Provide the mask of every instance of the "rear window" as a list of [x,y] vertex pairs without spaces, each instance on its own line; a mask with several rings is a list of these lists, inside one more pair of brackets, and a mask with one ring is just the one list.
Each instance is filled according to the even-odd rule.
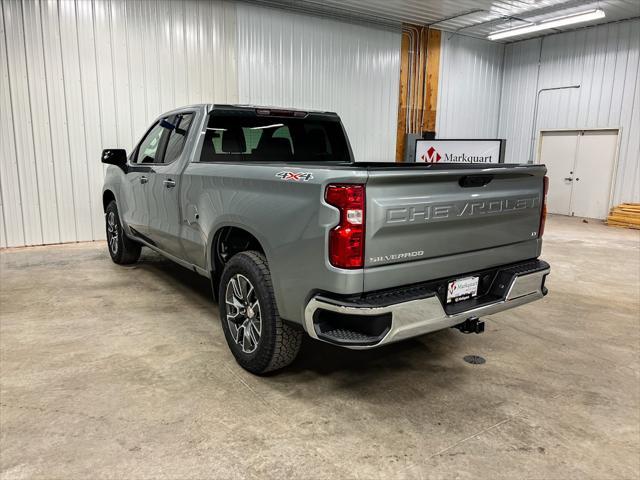
[[350,162],[350,157],[343,129],[337,120],[315,118],[311,116],[304,118],[265,116],[259,116],[250,112],[243,112],[233,115],[222,115],[213,113],[210,117],[205,134],[200,162],[232,161],[285,162]]

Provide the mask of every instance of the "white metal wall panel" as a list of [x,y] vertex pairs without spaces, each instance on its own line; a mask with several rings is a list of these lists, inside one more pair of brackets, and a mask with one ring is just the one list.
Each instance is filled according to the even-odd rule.
[[504,46],[500,44],[443,32],[442,37],[439,86],[436,126],[437,138],[495,138],[497,134],[503,71],[503,62]]
[[[16,185],[5,185],[10,188],[18,188],[20,193],[25,242],[30,243],[43,243],[42,227],[40,211],[40,202],[35,159],[31,108],[29,94],[29,80],[26,62],[24,35],[22,16],[22,5],[17,1],[7,1],[4,8],[5,36],[9,64],[16,68],[9,68],[9,74],[11,105],[13,114],[11,120],[7,125],[12,125],[15,142],[15,154],[18,160],[16,164],[18,181]],[[4,208],[13,208],[10,204]],[[27,108],[18,108],[23,105]]]
[[527,163],[529,156],[529,141],[531,134],[531,124],[534,110],[536,86],[538,75],[538,65],[540,38],[527,41],[515,43],[506,47],[504,66],[504,75],[498,136],[506,139],[505,161],[511,163]]
[[[62,0],[59,4],[59,23],[61,38],[63,81],[66,94],[66,122],[69,140],[69,150],[71,165],[70,173],[73,187],[76,221],[77,241],[93,240],[93,223],[91,202],[99,199],[91,199],[89,184],[88,164],[92,161],[99,161],[99,152],[95,152],[91,159],[87,154],[87,148],[86,135],[92,133],[87,131],[85,122],[80,59],[79,53],[80,47],[78,40],[78,24],[76,20],[76,9],[74,0]],[[14,107],[14,114],[23,109]]]
[[44,58],[42,48],[42,30],[38,8],[39,4],[35,1],[23,4],[25,14],[34,20],[24,24],[25,52],[25,57],[28,74],[28,82],[32,135],[34,151],[36,186],[38,190],[42,233],[42,242],[47,243],[55,243],[60,241],[59,226],[57,215],[57,208],[56,187],[53,169],[50,132],[48,116],[47,91],[41,87],[44,83],[45,77]]
[[56,188],[57,212],[61,242],[75,241],[79,238],[76,223],[76,215],[74,188],[71,172],[71,162],[67,121],[67,109],[62,60],[61,40],[58,10],[58,4],[54,2],[40,2],[39,7],[43,36],[42,48],[44,57],[45,79],[43,86],[47,92],[48,102],[48,119],[50,130],[52,154],[51,159],[54,171],[54,180]]
[[0,131],[0,202],[2,209],[2,220],[0,238],[3,245],[22,245],[25,241],[22,206],[19,184],[19,177],[13,124],[10,88],[11,84],[8,67],[8,55],[6,43],[5,21],[4,7],[0,11],[2,22],[0,26],[2,35],[0,37],[0,60],[2,67],[2,74],[0,78],[0,125],[5,125]]
[[[541,129],[572,129],[621,128],[617,172],[614,185],[613,204],[627,201],[640,202],[640,79],[639,74],[640,20],[633,20],[584,29],[513,44],[506,46],[505,69],[505,84],[502,96],[499,135],[507,139],[507,160],[526,161],[531,155],[531,136]],[[539,89],[572,85],[579,84],[581,88],[543,92],[540,95],[538,119],[534,129],[533,122],[536,95]],[[537,154],[537,134],[533,150],[533,159]],[[539,80],[537,72],[538,57],[540,61]]]
[[2,16],[0,42],[0,123],[5,126],[0,132],[0,246],[15,246],[99,239],[104,237],[101,196],[104,167],[99,162],[101,149],[108,147],[131,148],[153,119],[162,112],[181,105],[204,102],[237,102],[235,4],[222,1],[194,0],[0,0]]
[[346,23],[247,4],[238,4],[237,13],[239,102],[246,103],[334,111],[340,115],[350,138],[356,161],[394,161],[398,95],[400,46],[401,38],[400,30],[394,31]]

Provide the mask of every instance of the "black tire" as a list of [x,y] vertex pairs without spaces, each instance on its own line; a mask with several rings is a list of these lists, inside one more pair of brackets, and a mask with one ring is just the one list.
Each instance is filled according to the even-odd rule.
[[141,245],[127,237],[123,230],[115,200],[112,200],[106,208],[105,217],[107,240],[107,245],[112,261],[117,264],[123,265],[135,263],[139,259],[141,251]]
[[[222,327],[229,347],[240,366],[254,374],[261,374],[282,368],[293,362],[299,352],[302,340],[302,331],[284,322],[280,317],[275,300],[270,273],[266,259],[263,254],[255,251],[246,251],[233,256],[226,265],[220,280],[219,293],[219,308]],[[235,295],[233,280],[241,291],[248,292],[245,302],[241,299],[242,295]],[[260,327],[256,342],[255,337],[258,314]],[[237,302],[244,303],[244,309],[233,305]],[[227,318],[228,313],[231,317],[235,314],[236,318]],[[242,343],[238,342],[241,335],[243,336]],[[257,304],[256,308],[247,308]],[[249,282],[244,282],[243,278]]]

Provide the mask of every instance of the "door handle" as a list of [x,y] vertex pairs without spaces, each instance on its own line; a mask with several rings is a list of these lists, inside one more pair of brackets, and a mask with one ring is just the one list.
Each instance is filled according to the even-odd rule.
[[144,176],[141,176],[140,178],[140,182],[141,184],[145,184],[148,183],[148,177]]
[[567,181],[573,181],[573,178],[571,177],[565,177],[564,180]]
[[176,182],[175,181],[171,179],[166,179],[168,180],[164,180],[163,183],[166,187],[167,188],[172,188],[176,186]]

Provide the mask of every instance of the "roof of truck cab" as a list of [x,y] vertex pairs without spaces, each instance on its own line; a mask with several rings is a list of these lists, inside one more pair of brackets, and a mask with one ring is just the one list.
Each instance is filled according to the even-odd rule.
[[282,106],[266,105],[240,104],[213,104],[209,106],[214,109],[227,110],[241,110],[245,111],[259,109],[275,110],[296,111],[316,114],[337,115],[337,112],[319,110],[309,109],[303,109],[286,107]]

